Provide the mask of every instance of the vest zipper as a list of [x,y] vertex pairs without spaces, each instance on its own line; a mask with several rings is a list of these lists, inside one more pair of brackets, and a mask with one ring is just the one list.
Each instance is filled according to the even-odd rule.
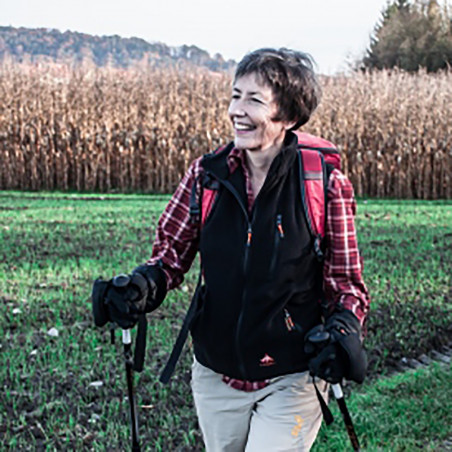
[[240,344],[240,332],[243,321],[243,310],[247,294],[246,281],[246,277],[248,269],[249,250],[251,246],[252,236],[252,222],[255,216],[256,209],[254,208],[252,219],[250,219],[247,209],[240,198],[240,197],[233,185],[226,181],[219,179],[217,179],[236,199],[241,209],[245,216],[248,225],[247,228],[247,239],[245,244],[243,268],[244,282],[244,288],[242,294],[241,307],[237,323],[235,338],[235,343],[236,351],[240,373],[245,381],[247,376],[245,365],[245,362]]
[[240,371],[243,376],[243,379],[247,380],[246,373],[245,362],[240,344],[240,331],[242,327],[244,306],[247,294],[246,277],[248,270],[249,249],[250,249],[252,237],[252,230],[251,223],[248,224],[247,241],[245,246],[243,267],[244,281],[244,286],[242,294],[241,307],[238,319],[237,324],[235,339],[235,344],[239,367]]

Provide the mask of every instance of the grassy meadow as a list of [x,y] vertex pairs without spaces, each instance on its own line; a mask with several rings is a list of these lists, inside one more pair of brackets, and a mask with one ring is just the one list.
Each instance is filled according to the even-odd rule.
[[[103,195],[2,191],[0,197],[0,301],[2,305],[0,320],[0,450],[127,450],[129,446],[128,406],[120,331],[116,332],[116,344],[111,346],[108,328],[98,329],[93,326],[89,299],[92,281],[99,276],[110,278],[116,274],[129,271],[149,257],[157,220],[169,197],[165,195]],[[366,343],[370,359],[369,377],[363,387],[354,386],[349,399],[351,412],[364,450],[375,451],[448,450],[452,436],[450,365],[435,363],[416,370],[403,371],[401,364],[449,344],[452,339],[451,283],[452,253],[452,201],[410,201],[360,200],[357,218],[360,246],[365,262],[365,279],[373,296]],[[187,276],[180,289],[169,294],[162,308],[149,316],[147,351],[144,371],[136,376],[141,441],[146,451],[203,451],[190,392],[191,347],[188,343],[170,385],[162,386],[157,380],[177,334],[196,281],[195,267]],[[323,427],[314,451],[345,450],[350,446],[340,417],[335,409],[337,420],[329,429]]]

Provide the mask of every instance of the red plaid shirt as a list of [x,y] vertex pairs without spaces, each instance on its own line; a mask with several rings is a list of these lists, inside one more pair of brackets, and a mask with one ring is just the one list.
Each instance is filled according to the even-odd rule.
[[[329,179],[328,190],[326,238],[327,248],[324,266],[324,289],[327,299],[340,304],[354,313],[362,325],[369,309],[368,292],[362,278],[362,264],[358,250],[354,219],[356,207],[352,185],[342,173],[334,169]],[[183,276],[189,269],[195,257],[198,247],[200,230],[199,225],[191,221],[189,209],[190,197],[193,184],[203,170],[200,164],[201,157],[192,163],[159,220],[152,256],[148,263],[153,264],[161,259],[167,278],[168,289],[172,289],[180,285],[183,280]],[[234,148],[228,156],[228,166],[231,173],[241,166],[245,176],[249,210],[251,210],[255,197],[253,191],[244,153]],[[223,381],[236,389],[251,391],[265,387],[269,381],[257,382],[241,381],[224,376]]]

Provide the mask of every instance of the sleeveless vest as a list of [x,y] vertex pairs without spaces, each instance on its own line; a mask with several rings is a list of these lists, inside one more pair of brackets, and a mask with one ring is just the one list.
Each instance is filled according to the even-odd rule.
[[251,212],[248,212],[244,173],[240,167],[230,174],[227,159],[230,147],[217,154],[209,154],[202,161],[205,177],[219,185],[219,192],[211,211],[201,231],[200,250],[204,281],[199,294],[198,311],[191,327],[195,356],[200,363],[219,373],[243,380],[262,380],[307,369],[307,357],[304,352],[304,336],[307,331],[321,322],[322,265],[317,259],[301,201],[300,176],[296,135],[288,134],[282,150],[274,159],[264,184],[256,199]]

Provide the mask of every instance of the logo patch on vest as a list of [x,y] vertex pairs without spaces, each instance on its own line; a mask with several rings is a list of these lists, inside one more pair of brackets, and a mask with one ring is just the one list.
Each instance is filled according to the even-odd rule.
[[266,353],[262,359],[260,361],[260,366],[265,367],[275,365],[275,360],[270,356]]

